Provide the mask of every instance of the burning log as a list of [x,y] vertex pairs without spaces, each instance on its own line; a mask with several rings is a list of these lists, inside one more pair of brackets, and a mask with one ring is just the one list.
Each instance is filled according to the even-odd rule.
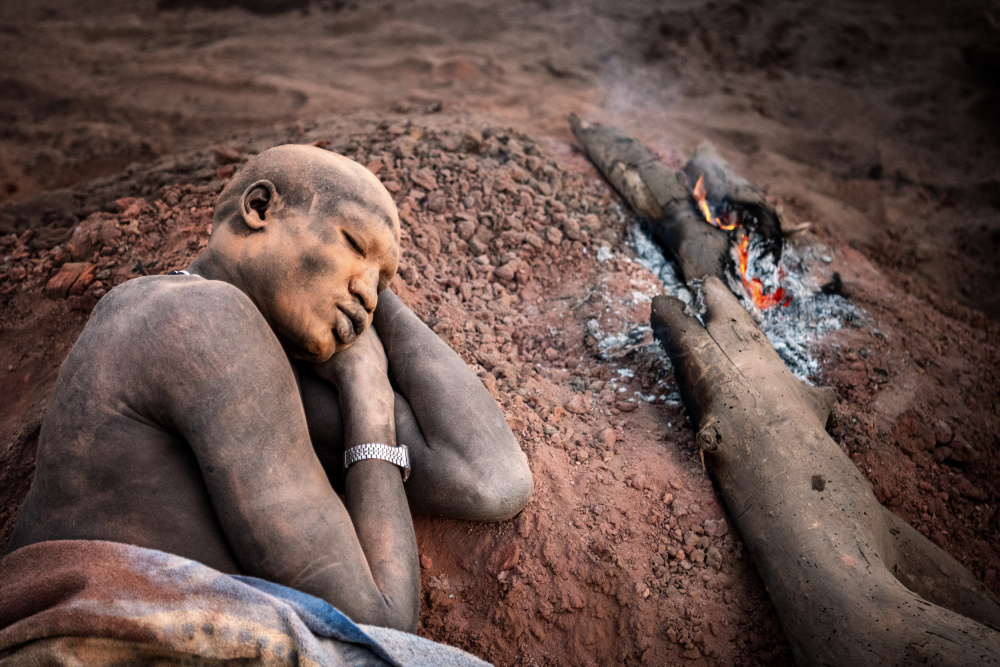
[[[707,468],[754,559],[783,626],[798,664],[866,665],[878,663],[895,664],[976,665],[996,664],[1000,651],[1000,601],[957,561],[879,504],[866,480],[824,429],[835,396],[831,389],[808,386],[786,367],[752,317],[721,279],[711,275],[703,281],[704,324],[678,299],[663,295],[653,299],[651,321],[654,333],[669,354]],[[645,201],[635,193],[657,201],[658,185],[643,181],[645,174],[660,175],[669,168],[657,169],[649,161],[636,162],[636,143],[617,131],[604,134],[577,121],[583,137],[605,137],[589,154],[602,156],[602,170],[631,203]],[[671,246],[681,263],[689,245]],[[720,181],[706,168],[706,183]],[[687,214],[678,197],[671,206]],[[729,190],[721,199],[741,201]],[[618,144],[627,151],[623,157],[614,152]],[[723,232],[701,219],[702,227]],[[671,211],[661,204],[665,216]]]
[[670,250],[678,262],[685,281],[710,276],[725,277],[730,244],[727,232],[707,224],[695,204],[683,173],[664,164],[646,147],[617,128],[594,126],[571,114],[569,120],[574,133],[592,161],[635,211],[647,217],[655,239]]

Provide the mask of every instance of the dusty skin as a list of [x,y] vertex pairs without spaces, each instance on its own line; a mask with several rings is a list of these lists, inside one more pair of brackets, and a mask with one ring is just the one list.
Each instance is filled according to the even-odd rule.
[[[410,510],[483,520],[509,519],[530,499],[532,483],[526,460],[496,404],[464,362],[385,288],[395,273],[399,256],[399,221],[392,199],[374,176],[349,159],[315,147],[275,147],[250,161],[219,195],[211,241],[185,275],[137,278],[115,289],[101,301],[61,370],[40,437],[37,474],[7,549],[55,539],[104,539],[158,549],[194,559],[225,572],[251,574],[322,597],[359,622],[415,631],[419,602],[417,550]],[[405,488],[398,466],[369,459],[342,471],[342,448],[369,442],[410,445],[413,473]],[[331,480],[344,489],[343,503],[334,491]]]

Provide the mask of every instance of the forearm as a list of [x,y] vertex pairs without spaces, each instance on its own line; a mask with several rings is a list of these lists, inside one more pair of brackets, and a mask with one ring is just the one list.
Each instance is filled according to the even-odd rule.
[[366,623],[415,632],[418,618],[420,583],[416,539],[399,468],[392,463],[373,459],[356,462],[349,468],[346,478],[346,505],[371,572],[372,579],[383,597],[384,606],[372,610],[377,618],[365,619]]
[[[345,477],[345,505],[353,523],[373,579],[384,601],[384,606],[374,611],[383,617],[365,622],[414,632],[416,628],[419,604],[419,573],[416,541],[400,468],[392,463],[376,459],[367,459],[352,464]],[[349,448],[368,443],[395,445],[395,427],[392,417],[393,394],[389,391],[367,396],[365,402],[355,401],[350,394],[342,395],[340,402],[344,417],[345,446]]]

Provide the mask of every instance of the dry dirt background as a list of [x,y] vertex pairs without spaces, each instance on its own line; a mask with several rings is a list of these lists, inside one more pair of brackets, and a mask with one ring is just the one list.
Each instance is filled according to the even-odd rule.
[[[707,2],[313,3],[308,9],[264,16],[237,8],[157,10],[154,2],[84,1],[0,5],[0,200],[0,396],[0,543],[5,543],[32,473],[37,430],[56,372],[97,297],[143,268],[153,274],[181,267],[205,244],[214,196],[246,155],[286,141],[319,142],[367,164],[393,190],[403,217],[405,260],[395,286],[405,301],[473,365],[504,408],[535,472],[536,497],[513,522],[489,526],[417,517],[424,578],[421,632],[501,664],[598,664],[623,663],[786,664],[790,659],[775,613],[696,456],[682,410],[670,401],[638,402],[634,395],[670,395],[675,383],[658,356],[642,348],[611,362],[599,359],[585,323],[595,317],[609,330],[645,322],[656,282],[622,242],[628,214],[572,144],[565,113],[624,125],[668,156],[683,158],[705,137],[810,231],[792,238],[796,246],[822,246],[843,278],[847,296],[869,315],[864,325],[830,334],[815,346],[822,382],[837,387],[841,401],[828,427],[886,503],[1000,592],[998,289],[1000,181],[997,2]],[[92,261],[96,273],[67,299],[44,296],[49,279],[68,258]],[[595,259],[602,244],[612,249],[611,258]]]

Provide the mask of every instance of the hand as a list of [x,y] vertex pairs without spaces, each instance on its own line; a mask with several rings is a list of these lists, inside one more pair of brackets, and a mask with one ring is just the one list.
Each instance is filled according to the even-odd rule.
[[344,421],[345,446],[349,448],[365,442],[378,442],[395,445],[394,400],[393,390],[388,378],[388,363],[382,343],[374,327],[370,325],[351,346],[336,353],[327,361],[313,365],[315,372],[322,378],[330,382],[337,388],[340,406]]

